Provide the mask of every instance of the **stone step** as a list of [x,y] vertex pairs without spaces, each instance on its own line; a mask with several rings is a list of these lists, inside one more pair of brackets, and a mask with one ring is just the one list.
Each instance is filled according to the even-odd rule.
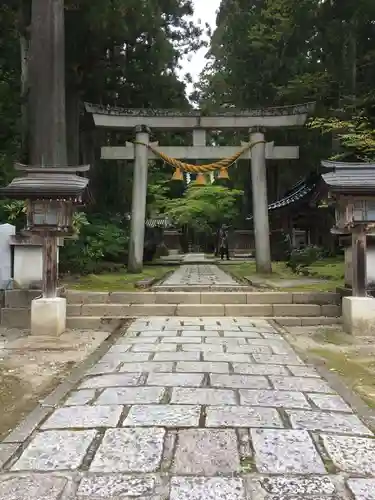
[[126,317],[149,316],[233,316],[252,317],[256,316],[273,317],[337,317],[341,316],[341,310],[340,306],[333,304],[254,304],[225,304],[221,303],[211,304],[175,304],[69,304],[67,307],[67,316],[106,317]]
[[[74,329],[88,329],[110,331],[117,327],[124,318],[122,317],[114,317],[108,318],[96,317],[74,316],[67,318],[67,328]],[[312,326],[341,324],[341,318],[329,317],[321,317],[253,317],[254,321],[261,320],[272,320],[281,326]]]
[[[194,291],[182,292],[178,291],[168,292],[97,292],[74,291],[68,290],[64,294],[61,290],[60,294],[66,296],[68,304],[240,304],[307,304],[330,305],[339,305],[341,301],[339,294],[330,292],[271,292],[237,291]],[[4,308],[29,308],[33,299],[41,296],[41,291],[7,290],[4,294]]]
[[[111,331],[118,321],[125,318],[149,316],[171,316],[192,317],[203,316],[218,317],[222,316],[235,317],[260,317],[277,320],[279,324],[287,326],[298,326],[336,323],[341,321],[341,307],[334,305],[326,305],[302,304],[298,306],[291,304],[272,305],[268,304],[239,305],[221,304],[207,305],[201,304],[110,304],[93,304],[89,305],[68,305],[67,312],[68,328],[101,328]],[[1,312],[1,323],[2,327],[26,329],[30,328],[30,310],[26,308],[3,308]],[[71,326],[76,324],[85,326]]]
[[328,292],[265,292],[235,291],[196,291],[180,292],[182,291],[164,292],[92,292],[72,291],[68,290],[65,295],[69,304],[179,304],[290,304],[306,304],[329,305],[339,305],[341,301],[339,294]]

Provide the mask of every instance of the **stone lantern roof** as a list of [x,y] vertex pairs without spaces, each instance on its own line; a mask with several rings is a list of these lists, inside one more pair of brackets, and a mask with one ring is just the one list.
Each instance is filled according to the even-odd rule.
[[331,193],[356,194],[375,196],[375,163],[354,163],[330,161],[322,161],[321,165],[325,168],[329,169],[332,171],[322,175],[323,180]]
[[24,171],[26,175],[14,178],[9,185],[0,189],[0,194],[7,198],[20,199],[51,199],[80,201],[81,197],[88,185],[89,181],[87,178],[77,175],[77,172],[86,172],[90,169],[88,165],[76,167],[30,167],[17,164],[16,169]]

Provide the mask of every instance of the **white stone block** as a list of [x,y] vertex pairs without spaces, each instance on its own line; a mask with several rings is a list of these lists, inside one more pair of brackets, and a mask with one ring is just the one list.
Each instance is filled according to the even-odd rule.
[[42,281],[43,263],[42,246],[31,246],[23,245],[21,246],[14,246],[14,279],[18,286],[22,288],[28,288],[33,283]]
[[2,224],[0,227],[0,289],[9,288],[9,284],[12,277],[12,256],[10,242],[10,238],[15,235],[15,226],[8,224]]
[[57,297],[55,298],[40,298],[32,300],[31,309],[31,334],[40,336],[44,335],[53,336],[53,335],[57,336],[64,332],[66,328],[66,298]]
[[364,336],[375,334],[375,298],[369,297],[344,297],[342,303],[343,324],[345,332],[352,334]]
[[[375,286],[375,247],[368,245],[366,251],[366,281],[368,287],[370,285]],[[352,266],[352,248],[348,246],[345,250],[345,284],[352,287],[352,275],[353,271]]]
[[[43,257],[42,238],[35,236],[27,237],[18,236],[12,238],[11,244],[14,248],[14,268],[13,277],[16,284],[22,288],[29,288],[30,286],[41,282],[43,278]],[[57,262],[59,262],[59,247],[63,244],[62,240],[58,239],[57,258]]]

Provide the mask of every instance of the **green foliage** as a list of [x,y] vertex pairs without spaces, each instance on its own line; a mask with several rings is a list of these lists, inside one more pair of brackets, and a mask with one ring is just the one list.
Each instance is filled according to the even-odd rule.
[[375,160],[375,129],[367,117],[355,116],[350,120],[342,120],[336,117],[330,118],[316,118],[310,121],[309,127],[319,129],[325,134],[330,134],[334,133],[338,138],[343,149],[341,152],[335,155],[335,159],[345,159],[349,156],[361,161],[370,162]]
[[11,224],[15,226],[18,231],[24,228],[26,223],[26,205],[24,201],[18,200],[2,200],[0,203],[0,219],[1,223],[7,223]]
[[287,265],[294,273],[308,275],[310,272],[306,269],[312,264],[322,259],[324,254],[323,250],[319,247],[311,245],[301,249],[294,249],[291,251]]
[[[337,153],[337,144],[341,142],[345,158],[350,159],[358,158],[367,161],[373,158],[375,107],[374,81],[375,77],[375,2],[371,0],[222,0],[217,20],[217,28],[212,36],[208,62],[193,97],[197,103],[209,110],[222,107],[258,108],[264,106],[287,105],[310,101],[317,101],[316,113],[324,123],[324,127],[318,126],[292,131],[267,131],[267,138],[284,144],[288,142],[301,145],[300,160],[279,168],[278,180],[279,194],[286,190],[303,175],[319,168],[320,160]],[[347,122],[339,132],[336,126],[339,121]],[[330,132],[321,136],[322,128]],[[245,196],[251,196],[246,190],[246,184],[242,183],[245,188]],[[233,135],[223,135],[227,141]]]
[[243,194],[241,190],[231,190],[225,187],[212,185],[206,186],[197,186],[193,184],[187,188],[183,196],[179,199],[171,200],[166,204],[165,213],[179,226],[187,226],[200,233],[210,232],[224,223],[231,223],[239,212],[239,201]]
[[90,222],[80,215],[79,225],[80,229],[78,237],[65,240],[65,244],[60,253],[60,269],[62,273],[82,274],[97,273],[108,269],[109,263],[120,264],[125,264],[127,256],[128,242],[128,234],[126,229],[119,224],[118,220],[107,221],[100,218],[93,217]]

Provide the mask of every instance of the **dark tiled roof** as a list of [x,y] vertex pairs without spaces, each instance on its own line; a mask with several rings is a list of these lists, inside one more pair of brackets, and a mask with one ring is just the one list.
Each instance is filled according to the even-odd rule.
[[146,219],[145,223],[146,227],[151,228],[168,228],[172,227],[172,224],[170,220],[166,218],[164,219],[160,219],[157,218],[153,219]]
[[375,195],[375,163],[353,163],[329,161],[323,161],[322,166],[332,171],[322,175],[323,180],[327,185],[329,189],[333,191],[354,192],[371,192]]
[[[291,188],[282,199],[272,203],[268,206],[268,211],[272,211],[278,209],[283,208],[303,199],[315,190],[318,184],[319,180],[319,176],[317,174],[313,174],[307,178],[300,181]],[[253,215],[249,215],[246,220],[253,220]]]

